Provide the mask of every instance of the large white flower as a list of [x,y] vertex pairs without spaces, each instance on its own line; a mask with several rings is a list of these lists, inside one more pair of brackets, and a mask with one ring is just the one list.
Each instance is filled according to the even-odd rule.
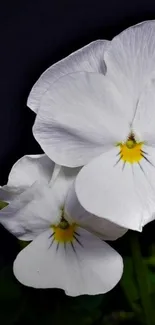
[[104,52],[107,47],[109,42],[106,40],[97,40],[87,45],[66,57],[53,65],[45,71],[37,81],[33,87],[30,93],[28,98],[27,105],[36,113],[38,112],[40,105],[40,101],[45,92],[49,89],[52,84],[61,77],[66,74],[79,71],[96,72],[100,73],[105,74],[106,70],[104,59]]
[[20,159],[13,167],[10,174],[8,184],[0,189],[0,197],[9,202],[9,205],[0,211],[0,222],[13,234],[19,239],[29,241],[33,240],[28,246],[19,253],[14,263],[14,273],[18,280],[25,285],[37,288],[63,288],[68,295],[75,296],[83,294],[92,294],[105,293],[113,288],[117,283],[122,275],[123,265],[121,256],[101,239],[116,239],[124,234],[126,230],[104,220],[91,215],[82,208],[77,200],[73,185],[74,180],[80,168],[67,168],[56,165],[45,155],[38,155],[36,156],[26,156]]
[[143,226],[155,218],[155,21],[148,21],[127,29],[111,41],[104,53],[104,59],[107,70],[106,75],[94,73],[81,72],[69,74],[56,81],[40,99],[40,107],[34,127],[34,136],[49,157],[59,164],[72,167],[86,165],[78,175],[76,183],[76,192],[83,207],[88,211],[127,228],[141,231]]

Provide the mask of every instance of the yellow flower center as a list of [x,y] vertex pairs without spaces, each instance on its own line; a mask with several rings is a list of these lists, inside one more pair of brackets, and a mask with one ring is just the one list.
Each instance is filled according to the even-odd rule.
[[130,135],[125,143],[119,143],[118,146],[120,146],[120,150],[119,155],[120,153],[120,159],[121,159],[125,162],[132,163],[130,164],[137,163],[138,163],[144,156],[143,152],[142,147],[144,143],[142,142],[136,142],[134,135],[131,132],[131,135]]
[[72,224],[70,225],[63,217],[62,219],[58,225],[56,226],[51,226],[51,227],[53,231],[53,236],[54,240],[60,243],[64,243],[71,242],[74,240],[74,234],[77,226],[76,224]]

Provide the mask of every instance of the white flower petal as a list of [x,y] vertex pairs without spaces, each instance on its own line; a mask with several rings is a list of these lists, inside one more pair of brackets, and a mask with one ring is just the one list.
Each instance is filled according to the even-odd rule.
[[86,211],[80,204],[77,198],[75,191],[74,184],[73,184],[68,193],[65,204],[65,212],[66,218],[68,221],[73,220],[82,227],[86,229],[100,237],[105,240],[115,240],[124,235],[127,231],[127,229],[121,227],[105,219],[100,218]]
[[39,234],[52,224],[58,223],[60,219],[62,210],[68,190],[75,178],[80,168],[71,169],[63,167],[60,168],[56,165],[53,173],[54,177],[48,185],[46,182],[36,182],[29,188],[21,194],[16,197],[7,207],[0,211],[0,223],[13,234],[20,239],[25,240],[32,240]]
[[126,162],[125,167],[122,159],[117,164],[119,148],[115,148],[95,159],[81,170],[76,181],[76,192],[81,205],[88,211],[115,223],[123,227],[135,230],[141,231],[143,225],[155,218],[155,149],[144,146],[144,151],[148,153],[147,159],[149,159],[150,163],[143,158],[139,163],[131,164]]
[[8,230],[14,235],[18,238],[22,240],[32,240],[39,234],[43,231],[53,222],[57,222],[60,214],[59,206],[56,206],[51,188],[46,185],[42,183],[34,183],[33,185],[21,194],[16,197],[8,206],[0,211],[0,223]]
[[4,201],[7,202],[7,203],[12,201],[17,195],[16,191],[12,191],[15,189],[12,190],[12,188],[9,188],[9,190],[5,189],[5,186],[1,186],[0,189],[0,201]]
[[54,82],[61,77],[66,74],[79,71],[96,72],[105,74],[106,69],[103,57],[104,57],[104,52],[109,42],[105,40],[98,40],[89,44],[73,53],[72,54],[56,63],[46,70],[35,84],[32,89],[29,95],[27,105],[36,113],[37,113],[40,105],[40,101],[43,95]]
[[56,241],[51,245],[50,230],[45,232],[38,237],[29,245],[19,253],[14,263],[14,273],[18,280],[25,285],[37,288],[60,288],[65,290],[66,294],[72,296],[76,296],[84,294],[92,294],[90,295],[105,293],[109,291],[117,284],[121,277],[123,269],[123,264],[121,256],[108,245],[95,236],[86,231],[79,228],[78,230],[79,238],[81,245],[77,242],[73,241],[73,248],[70,243],[66,244],[66,250],[63,244],[60,243],[58,247]]
[[77,72],[60,78],[46,93],[41,102],[41,107],[37,115],[33,130],[36,139],[49,157],[57,163],[70,167],[82,166],[87,163],[93,158],[100,154],[116,143],[127,137],[129,130],[129,124],[127,119],[125,119],[124,108],[124,103],[122,107],[122,97],[114,85],[101,74],[81,72]]
[[50,182],[50,186],[52,186],[57,178],[59,177],[57,176],[61,173],[62,174],[63,173],[62,169],[63,167],[61,165],[55,164],[53,171],[53,172]]
[[0,199],[3,199],[9,202],[13,199],[15,198],[15,196],[20,194],[29,187],[36,181],[42,181],[49,182],[52,176],[53,170],[55,165],[45,154],[42,154],[38,155],[28,155],[24,156],[17,161],[12,168],[10,172],[7,185],[3,186],[0,190]]
[[[80,168],[69,168],[61,166],[61,167],[58,172],[58,170],[55,169],[60,165],[56,165],[50,185],[52,189],[53,194],[55,197],[55,202],[57,202],[56,204],[60,206],[64,205],[65,201],[68,191],[75,179],[80,170]],[[57,172],[57,176],[56,174]],[[56,173],[55,171],[56,170]]]
[[136,113],[133,121],[132,128],[137,136],[140,140],[140,141],[144,141],[147,145],[155,146],[155,79],[151,79],[153,80],[150,80],[145,88],[145,89],[141,96],[138,104],[137,107]]
[[155,72],[155,36],[154,38],[155,30],[155,21],[147,21],[142,23],[135,26],[131,27],[124,31],[113,39],[109,44],[108,49],[104,57],[107,68],[107,77],[111,79],[115,83],[122,94],[124,99],[124,110],[131,120],[134,113],[136,109],[137,102],[140,96],[140,95],[148,81]]

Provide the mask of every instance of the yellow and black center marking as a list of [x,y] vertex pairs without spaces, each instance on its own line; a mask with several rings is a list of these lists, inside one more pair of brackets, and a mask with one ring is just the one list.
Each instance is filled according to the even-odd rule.
[[74,233],[76,229],[76,224],[69,225],[69,223],[64,219],[62,220],[61,220],[58,226],[52,226],[52,228],[54,232],[54,240],[62,243],[67,242],[65,243],[73,241],[74,237]]
[[131,132],[126,142],[122,143],[118,143],[117,146],[120,147],[120,152],[116,155],[120,157],[119,158],[115,165],[120,161],[122,160],[124,162],[123,167],[124,168],[127,162],[131,164],[138,163],[140,166],[140,162],[143,158],[144,159],[151,164],[152,164],[146,156],[147,154],[143,149],[144,142],[137,142],[133,133]]
[[51,228],[53,232],[50,236],[51,239],[52,237],[52,241],[50,247],[55,241],[57,244],[56,250],[58,250],[59,246],[59,244],[63,244],[65,249],[67,243],[70,243],[74,251],[75,251],[75,248],[73,243],[75,240],[78,244],[82,246],[82,245],[79,238],[80,236],[80,234],[76,231],[78,231],[78,227],[75,223],[71,224],[69,224],[67,220],[63,217],[62,217],[60,222],[57,226],[53,225],[52,224]]

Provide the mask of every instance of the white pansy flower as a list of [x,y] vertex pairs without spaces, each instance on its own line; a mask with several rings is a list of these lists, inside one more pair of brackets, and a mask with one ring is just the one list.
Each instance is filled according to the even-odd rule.
[[141,231],[143,226],[155,218],[155,21],[148,21],[127,29],[111,41],[104,53],[104,59],[107,71],[105,76],[97,73],[79,72],[66,75],[52,85],[40,100],[40,108],[33,129],[35,137],[48,156],[57,163],[70,167],[75,167],[85,165],[80,172],[76,181],[76,193],[81,204],[87,211],[130,229]]
[[74,189],[74,180],[80,168],[67,168],[56,165],[45,155],[38,155],[36,156],[26,156],[20,159],[13,167],[9,176],[8,184],[0,189],[0,198],[9,202],[9,205],[0,211],[0,223],[20,240],[32,241],[29,245],[20,252],[15,260],[13,268],[16,278],[25,285],[37,288],[62,288],[68,295],[75,296],[83,294],[94,294],[105,293],[112,289],[118,282],[121,277],[123,269],[123,264],[121,256],[103,240],[103,238],[113,240],[123,235],[127,231],[118,226],[90,214],[81,207],[77,199]]
[[61,77],[66,74],[79,71],[96,72],[100,73],[105,74],[106,70],[104,59],[104,52],[107,47],[109,42],[106,40],[98,40],[92,42],[89,44],[78,50],[53,65],[46,70],[37,81],[33,87],[30,93],[28,99],[27,104],[36,114],[40,106],[40,101],[45,92],[49,89],[52,84]]

